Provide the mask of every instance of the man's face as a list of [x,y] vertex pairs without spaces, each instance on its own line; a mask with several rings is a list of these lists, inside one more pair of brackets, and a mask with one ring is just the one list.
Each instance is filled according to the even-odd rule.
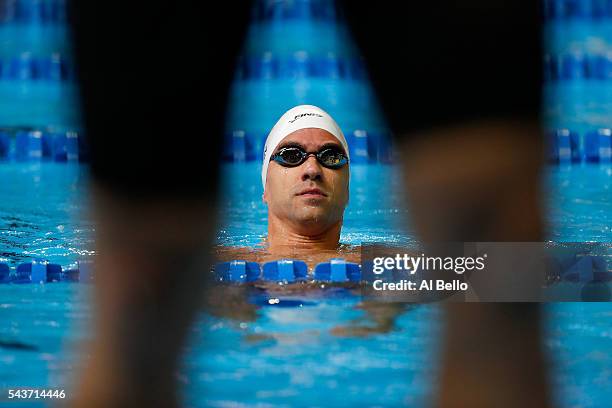
[[[315,156],[311,155],[300,165],[296,167],[285,167],[274,161],[269,162],[266,184],[263,199],[267,203],[269,212],[281,220],[291,224],[306,233],[313,234],[322,233],[342,219],[344,210],[348,202],[349,171],[347,165],[339,169],[330,169],[322,166],[317,160]],[[312,128],[295,131],[284,138],[273,153],[278,152],[282,147],[297,146],[308,152],[317,152],[326,147],[334,146],[344,151],[343,147],[335,137],[325,130]]]

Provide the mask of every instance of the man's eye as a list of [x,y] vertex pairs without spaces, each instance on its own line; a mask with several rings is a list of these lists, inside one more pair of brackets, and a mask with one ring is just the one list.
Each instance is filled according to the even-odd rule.
[[289,150],[281,153],[281,157],[286,161],[291,162],[296,162],[300,160],[300,155],[298,151],[296,150]]
[[330,150],[325,152],[322,156],[322,160],[326,163],[330,165],[334,165],[340,163],[342,159],[342,154],[338,151]]

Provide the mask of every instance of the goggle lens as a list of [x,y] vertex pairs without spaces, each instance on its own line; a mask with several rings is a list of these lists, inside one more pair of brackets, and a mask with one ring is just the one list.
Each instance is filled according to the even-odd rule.
[[304,159],[303,154],[304,152],[297,148],[286,148],[281,150],[277,154],[282,161],[286,164],[291,165],[299,165]]
[[343,153],[336,149],[330,149],[326,149],[319,153],[318,156],[319,162],[323,165],[330,168],[337,168],[341,167],[346,164],[347,160]]
[[316,153],[308,153],[298,147],[286,147],[281,149],[271,157],[271,159],[286,167],[295,167],[300,165],[312,154],[314,154],[320,164],[326,168],[339,169],[348,163],[348,159],[344,153],[340,149],[332,147],[326,148]]

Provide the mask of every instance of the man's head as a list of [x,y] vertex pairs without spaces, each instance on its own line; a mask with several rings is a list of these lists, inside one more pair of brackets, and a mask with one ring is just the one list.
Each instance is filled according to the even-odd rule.
[[305,235],[317,235],[323,233],[333,226],[341,223],[349,195],[349,180],[348,147],[342,133],[336,123],[327,113],[316,107],[305,105],[291,109],[281,118],[268,137],[264,154],[264,163],[262,177],[264,188],[263,200],[267,203],[270,216]]

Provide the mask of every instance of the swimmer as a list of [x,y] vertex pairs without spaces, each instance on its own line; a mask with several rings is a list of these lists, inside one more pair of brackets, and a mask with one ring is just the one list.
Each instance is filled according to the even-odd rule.
[[[317,264],[339,256],[350,262],[360,263],[360,248],[339,244],[344,212],[349,200],[350,161],[348,144],[339,126],[329,114],[316,106],[300,104],[282,115],[269,134],[264,147],[262,172],[263,200],[268,208],[268,234],[263,244],[263,249],[217,247],[215,256],[220,261],[239,259],[262,263],[283,258],[296,258],[306,262],[310,270]],[[347,326],[340,326],[332,328],[332,334],[340,336],[366,336],[393,330],[396,317],[406,308],[400,304],[382,305],[371,302],[365,302],[357,306],[366,312],[363,320]],[[209,289],[204,299],[204,307],[211,314],[241,321],[248,321],[254,318],[256,307],[245,300],[247,288],[216,286]],[[321,290],[319,283],[313,282],[279,286],[275,283],[258,282],[253,286],[279,296],[291,294],[310,295]],[[352,287],[359,295],[359,285],[346,283],[346,287]]]
[[262,246],[264,250],[258,251],[236,248],[217,248],[217,257],[222,260],[243,259],[261,262],[287,257],[305,259],[311,269],[316,263],[340,256],[352,262],[359,262],[358,248],[339,244],[344,213],[349,197],[350,159],[347,141],[335,120],[324,110],[312,105],[301,105],[288,110],[277,122],[268,135],[263,152],[262,181],[264,192],[262,198],[268,208],[268,234]]

